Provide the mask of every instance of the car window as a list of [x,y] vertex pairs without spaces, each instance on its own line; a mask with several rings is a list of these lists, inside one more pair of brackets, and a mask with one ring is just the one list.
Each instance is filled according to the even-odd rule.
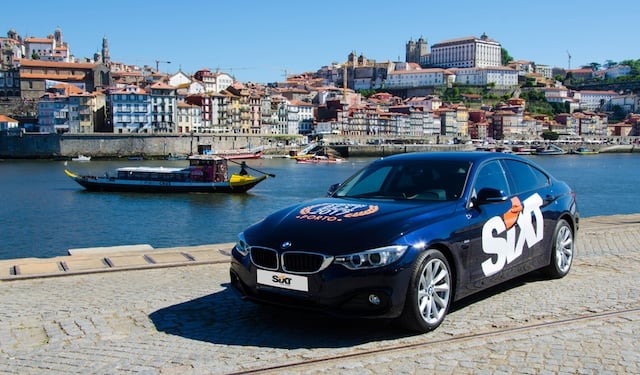
[[484,188],[498,189],[506,194],[509,194],[509,190],[504,171],[501,165],[498,161],[492,161],[482,166],[478,173],[475,181],[473,194],[475,195]]
[[510,185],[514,194],[519,194],[541,188],[548,185],[549,181],[548,176],[538,169],[526,163],[514,160],[505,160],[504,162],[509,173],[510,177]]
[[336,192],[335,196],[361,196],[374,194],[381,191],[383,183],[387,178],[392,168],[391,166],[384,166],[377,169],[366,169],[361,171],[352,178],[342,187]]
[[457,199],[462,195],[469,170],[469,163],[465,161],[407,161],[368,169],[361,172],[347,182],[335,195],[339,197],[343,196],[367,198],[412,199],[416,200],[441,201]]

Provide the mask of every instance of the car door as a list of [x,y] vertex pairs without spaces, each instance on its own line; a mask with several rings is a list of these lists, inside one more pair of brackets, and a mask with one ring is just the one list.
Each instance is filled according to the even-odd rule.
[[549,176],[538,168],[524,161],[507,159],[502,162],[506,172],[511,191],[523,204],[522,216],[518,219],[519,234],[518,238],[524,247],[522,256],[524,261],[534,263],[522,270],[525,272],[546,264],[548,260],[548,247],[554,230],[557,214],[551,204],[555,199]]
[[466,268],[468,277],[466,286],[468,294],[512,277],[518,273],[517,268],[523,259],[518,252],[518,237],[517,223],[519,215],[523,209],[522,203],[517,196],[511,194],[505,170],[500,160],[494,159],[480,166],[473,182],[470,200],[466,210],[467,226],[465,237],[467,256]]

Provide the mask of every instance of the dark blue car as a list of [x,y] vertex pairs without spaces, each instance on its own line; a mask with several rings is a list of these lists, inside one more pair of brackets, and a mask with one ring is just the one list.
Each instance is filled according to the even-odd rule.
[[306,202],[276,212],[242,232],[233,251],[230,271],[231,283],[246,299],[293,308],[311,309],[346,316],[398,318],[407,328],[422,332],[433,330],[441,324],[453,301],[531,271],[541,269],[551,278],[565,277],[571,267],[579,218],[574,191],[529,160],[514,155],[484,152],[449,152],[444,153],[411,153],[382,158],[372,163],[341,184],[332,188],[327,197]]

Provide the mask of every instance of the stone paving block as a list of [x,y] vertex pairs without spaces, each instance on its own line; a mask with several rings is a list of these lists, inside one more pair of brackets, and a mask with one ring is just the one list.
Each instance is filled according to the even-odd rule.
[[144,254],[131,254],[133,255],[110,256],[107,257],[109,263],[114,267],[127,267],[144,266],[152,264],[145,259]]
[[44,274],[59,273],[61,270],[61,268],[58,261],[51,261],[49,262],[36,262],[32,263],[20,264],[16,265],[17,275],[31,275]]
[[180,252],[149,252],[144,254],[155,264],[178,263],[185,263],[191,261]]
[[99,257],[93,258],[85,258],[75,259],[74,257],[70,257],[69,259],[64,261],[65,266],[66,265],[69,272],[78,271],[95,270],[109,268],[109,266],[102,260],[104,259]]
[[230,251],[230,249],[215,249],[193,250],[187,249],[186,253],[192,257],[195,261],[202,262],[210,261],[211,262],[222,262],[229,261],[229,255],[223,252]]

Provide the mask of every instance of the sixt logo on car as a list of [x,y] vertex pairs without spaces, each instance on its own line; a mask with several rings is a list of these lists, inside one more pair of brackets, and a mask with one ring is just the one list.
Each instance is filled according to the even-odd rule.
[[352,204],[338,203],[322,203],[302,208],[296,218],[301,220],[335,222],[340,222],[344,219],[355,218],[361,217],[373,214],[379,210],[379,206],[375,205]]
[[289,277],[282,275],[273,275],[272,278],[272,282],[277,284],[281,284],[290,285],[292,279]]
[[[511,209],[501,216],[494,216],[484,224],[482,234],[482,248],[485,253],[497,255],[486,260],[481,264],[485,276],[493,275],[503,269],[505,265],[510,263],[522,255],[525,243],[529,249],[543,239],[543,216],[540,208],[543,203],[542,197],[536,193],[521,202],[516,196],[511,201],[512,205]],[[519,234],[515,229],[520,228]]]

